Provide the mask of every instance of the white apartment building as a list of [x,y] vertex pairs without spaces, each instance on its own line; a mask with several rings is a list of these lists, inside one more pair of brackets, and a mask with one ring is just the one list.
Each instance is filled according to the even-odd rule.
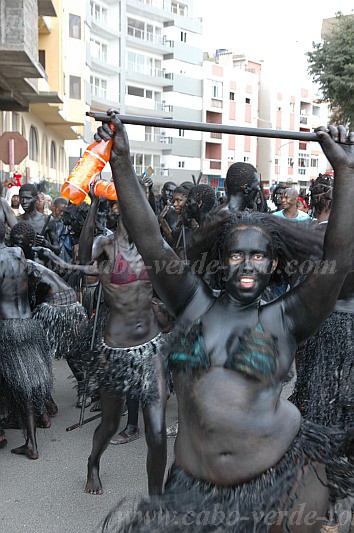
[[[203,55],[199,44],[202,28],[201,21],[192,19],[193,1],[186,0],[182,3],[168,0],[91,0],[86,15],[86,63],[90,72],[87,80],[85,97],[87,109],[95,111],[104,111],[113,106],[123,114],[159,118],[193,121],[202,121],[202,69]],[[200,169],[201,143],[201,134],[146,126],[127,126],[134,165],[137,173],[141,174],[149,165],[155,170],[154,182],[158,187],[167,179],[180,183],[191,178],[191,172],[198,173]],[[71,169],[78,159],[80,150],[90,141],[97,124],[87,118],[83,144],[73,143],[69,147]],[[72,2],[67,7],[73,11]],[[108,167],[104,177],[109,175]]]

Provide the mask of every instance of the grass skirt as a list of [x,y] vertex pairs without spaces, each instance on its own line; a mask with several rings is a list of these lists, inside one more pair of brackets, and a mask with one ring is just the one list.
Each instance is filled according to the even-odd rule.
[[[156,374],[155,358],[163,358],[166,344],[165,336],[160,332],[157,336],[144,344],[127,348],[113,348],[106,345],[101,337],[96,344],[95,350],[93,356],[90,372],[91,381],[97,388],[123,396],[129,393],[130,397],[141,402],[142,408],[160,400],[160,394],[158,386],[159,378]],[[93,390],[94,395],[98,390]]]
[[50,395],[53,384],[52,365],[49,348],[43,328],[38,322],[32,319],[12,319],[10,320],[0,320],[0,380],[1,384],[0,391],[0,409],[15,415],[21,427],[25,427],[28,406],[32,404],[37,412],[43,412],[46,398]]
[[297,380],[292,394],[288,399],[297,406],[303,417],[319,424],[330,427],[337,427],[343,430],[349,430],[353,425],[354,397],[354,374],[353,370],[354,354],[354,315],[349,313],[333,312],[314,336],[309,339],[299,348],[298,353],[301,359],[300,366],[297,371]]
[[[211,532],[264,533],[269,531],[271,512],[286,512],[291,509],[300,487],[296,477],[306,465],[315,470],[314,461],[323,464],[330,470],[332,476],[328,483],[329,489],[337,496],[354,495],[353,467],[344,460],[337,457],[344,436],[327,428],[316,425],[311,422],[303,420],[300,430],[291,447],[277,464],[249,482],[229,487],[221,486],[195,478],[174,464],[170,470],[166,481],[164,494],[142,499],[128,515],[124,513],[126,507],[124,499],[110,514],[105,521],[103,531],[112,533],[125,532],[153,533],[200,532]],[[283,531],[289,531],[285,513]]]
[[42,303],[35,308],[33,314],[33,318],[41,323],[46,333],[48,342],[53,355],[57,359],[66,358],[70,352],[73,344],[77,337],[85,327],[87,323],[87,315],[85,309],[78,301],[67,305],[54,305],[50,303]]

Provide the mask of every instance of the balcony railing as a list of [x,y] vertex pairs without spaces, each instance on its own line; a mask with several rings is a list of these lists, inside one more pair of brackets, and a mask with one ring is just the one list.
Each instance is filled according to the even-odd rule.
[[161,45],[164,44],[165,40],[162,36],[154,34],[154,33],[128,25],[127,28],[127,34],[133,37],[153,44]]
[[138,74],[142,74],[147,76],[151,76],[160,78],[164,78],[164,70],[160,68],[152,67],[145,65],[138,65],[130,63],[128,63],[128,72],[131,73]]
[[147,142],[151,142],[167,144],[172,144],[173,141],[172,138],[162,134],[147,133],[146,131],[145,136],[145,141]]
[[210,138],[218,139],[222,139],[222,135],[221,133],[211,132],[210,134]]
[[165,4],[164,0],[137,0],[144,4],[160,9],[164,9],[165,8]]

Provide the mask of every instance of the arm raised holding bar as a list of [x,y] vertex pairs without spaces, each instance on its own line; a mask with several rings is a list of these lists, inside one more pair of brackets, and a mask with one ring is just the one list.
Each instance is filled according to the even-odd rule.
[[[119,115],[120,121],[125,124],[142,125],[146,126],[200,131],[221,133],[250,136],[273,138],[287,139],[303,141],[319,141],[315,133],[307,132],[300,132],[259,128],[242,127],[218,124],[182,121],[175,120],[136,116],[123,115]],[[99,112],[86,112],[86,115],[91,117],[100,122],[110,122],[110,116],[105,113]]]

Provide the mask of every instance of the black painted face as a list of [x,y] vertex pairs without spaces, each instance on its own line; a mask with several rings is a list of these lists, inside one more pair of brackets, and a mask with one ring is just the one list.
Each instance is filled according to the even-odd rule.
[[21,205],[25,212],[29,212],[33,210],[36,204],[37,199],[37,195],[33,196],[31,192],[29,191],[22,191],[20,194],[20,201]]
[[277,264],[277,260],[273,258],[272,248],[270,239],[262,232],[255,228],[236,229],[227,239],[225,261],[227,274],[225,284],[226,291],[237,300],[244,304],[249,304],[258,299],[267,287],[269,283],[271,275]]
[[168,199],[172,204],[173,196],[173,191],[177,187],[171,184],[164,188],[162,190],[162,198],[166,203]]
[[254,173],[253,180],[250,184],[248,184],[244,185],[243,190],[245,196],[246,206],[246,207],[251,208],[252,208],[256,197],[260,189],[259,183],[259,179],[257,173]]

